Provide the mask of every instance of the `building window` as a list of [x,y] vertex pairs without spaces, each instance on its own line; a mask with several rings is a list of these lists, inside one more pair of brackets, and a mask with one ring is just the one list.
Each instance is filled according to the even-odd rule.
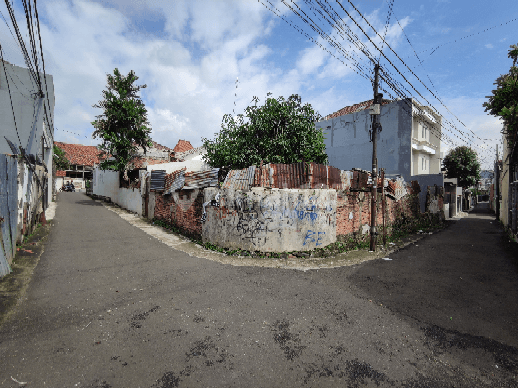
[[425,161],[423,156],[422,161],[422,170],[424,170],[424,163]]

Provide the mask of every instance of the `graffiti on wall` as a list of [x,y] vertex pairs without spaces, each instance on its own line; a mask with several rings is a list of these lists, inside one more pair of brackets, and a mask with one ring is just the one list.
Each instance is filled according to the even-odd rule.
[[[305,239],[303,245],[309,245],[313,243],[318,246],[326,232],[318,232],[319,223],[331,224],[331,219],[328,214],[333,210],[331,205],[322,203],[317,196],[312,196],[305,200],[303,194],[291,199],[283,198],[278,202],[272,202],[264,197],[257,201],[246,195],[234,199],[232,213],[237,215],[237,222],[232,228],[233,233],[240,235],[243,239],[257,246],[264,244],[268,233],[279,233],[280,238],[285,229],[293,229],[298,234],[302,230],[295,230],[300,221],[309,221],[314,227],[305,234],[300,235]],[[222,205],[220,209],[219,218],[225,218],[230,211]],[[221,202],[224,203],[224,197]]]
[[[320,237],[321,234],[325,234],[325,232],[315,232],[311,230],[308,230],[305,236],[303,244],[305,246],[306,244],[310,245],[311,243],[315,243],[316,246],[322,245],[323,244],[318,242],[322,240],[322,237]],[[317,234],[317,238],[315,241],[315,236]]]

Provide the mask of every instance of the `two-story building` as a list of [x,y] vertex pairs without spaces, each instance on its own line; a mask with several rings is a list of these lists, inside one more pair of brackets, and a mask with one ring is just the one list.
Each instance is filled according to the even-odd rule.
[[[412,176],[431,174],[439,174],[441,170],[440,150],[441,118],[429,108],[420,105],[412,98],[398,100],[383,100],[381,108],[380,121],[382,129],[377,138],[377,148],[378,168],[384,168],[388,177],[402,176],[406,181],[410,181]],[[336,112],[327,116],[321,121],[316,123],[316,129],[322,128],[325,138],[325,143],[330,165],[345,170],[356,168],[367,170],[372,170],[372,144],[370,140],[371,120],[370,108],[373,103],[373,99],[361,103],[343,108]]]
[[[443,186],[443,174],[441,174],[441,130],[442,126],[441,117],[430,108],[419,104],[412,98],[393,100],[382,100],[380,112],[380,122],[383,130],[377,134],[377,153],[378,169],[383,168],[387,178],[394,178],[400,175],[407,182],[417,180],[421,187],[434,186]],[[354,105],[345,107],[316,123],[316,129],[323,129],[329,164],[342,170],[349,170],[356,168],[370,171],[372,167],[372,154],[373,148],[371,140],[372,117],[370,108],[373,104],[373,100],[369,100]],[[420,196],[421,207],[424,212],[426,193],[422,192]]]

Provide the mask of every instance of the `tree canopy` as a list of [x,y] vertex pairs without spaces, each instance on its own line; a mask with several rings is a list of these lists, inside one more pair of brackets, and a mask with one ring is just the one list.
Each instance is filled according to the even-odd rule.
[[258,98],[254,96],[255,105],[245,108],[246,116],[239,114],[236,121],[230,114],[224,115],[220,131],[215,140],[202,139],[207,152],[204,156],[204,161],[214,167],[225,167],[231,169],[240,169],[260,164],[261,160],[265,163],[285,163],[306,162],[327,163],[323,132],[315,128],[315,122],[322,117],[307,103],[301,106],[301,99],[297,94],[291,95],[286,101],[282,96],[277,99],[269,97],[272,93],[268,93],[264,106],[257,107]]
[[149,134],[152,130],[148,127],[147,110],[143,102],[137,94],[140,89],[148,87],[147,85],[135,86],[134,82],[139,79],[132,70],[124,77],[116,67],[113,75],[107,73],[107,89],[102,92],[104,99],[92,107],[104,109],[104,113],[98,116],[92,124],[95,129],[92,136],[101,138],[103,142],[98,147],[104,155],[112,155],[115,160],[105,159],[100,165],[102,170],[111,169],[124,172],[137,146],[141,146],[145,152],[151,145]]
[[459,187],[467,188],[473,186],[480,180],[480,164],[476,152],[467,146],[459,146],[449,151],[443,161],[443,165],[447,170],[447,178],[457,178]]
[[57,170],[68,170],[70,167],[70,163],[68,159],[66,157],[65,151],[60,148],[56,145],[53,145],[53,162],[56,167]]
[[508,58],[513,58],[513,63],[508,74],[502,75],[498,78],[494,84],[497,85],[497,89],[492,91],[493,96],[487,96],[488,101],[483,104],[486,112],[489,111],[491,115],[498,116],[502,118],[507,127],[507,132],[511,143],[515,141],[516,134],[518,133],[518,68],[516,65],[518,58],[518,45],[511,45],[508,54]]

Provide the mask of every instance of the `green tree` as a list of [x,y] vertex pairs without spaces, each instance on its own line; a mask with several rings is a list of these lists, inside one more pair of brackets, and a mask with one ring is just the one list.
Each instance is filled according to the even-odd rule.
[[473,186],[480,180],[480,164],[476,152],[467,146],[460,146],[449,151],[443,161],[443,165],[447,170],[447,178],[457,178],[459,186],[466,188]]
[[56,167],[57,170],[68,170],[70,167],[70,163],[68,159],[66,157],[66,153],[62,149],[55,145],[53,145],[53,163]]
[[502,118],[507,127],[508,138],[511,146],[515,142],[518,131],[518,68],[516,65],[518,58],[518,45],[511,45],[508,54],[508,58],[513,58],[513,63],[508,74],[502,75],[498,78],[494,84],[497,85],[497,89],[492,91],[493,96],[487,96],[488,101],[483,104],[486,112],[489,111],[491,115],[498,116]]
[[202,139],[207,152],[203,158],[205,162],[214,167],[226,167],[232,169],[239,169],[260,164],[261,160],[265,163],[285,163],[306,162],[327,163],[323,132],[315,128],[315,122],[322,117],[315,112],[309,103],[301,106],[301,98],[295,94],[285,100],[282,96],[277,99],[267,97],[264,106],[257,107],[258,98],[254,96],[255,105],[245,108],[247,122],[245,122],[244,115],[240,114],[236,120],[229,114],[224,115],[221,130],[214,141]]
[[147,109],[137,93],[141,89],[148,85],[134,86],[134,82],[139,79],[132,70],[127,76],[122,76],[116,67],[113,75],[108,74],[107,90],[102,91],[104,99],[92,107],[104,109],[104,113],[98,116],[96,120],[91,123],[95,129],[92,136],[101,138],[103,143],[97,147],[102,151],[101,155],[112,155],[115,160],[105,159],[100,165],[101,170],[112,169],[121,172],[125,170],[131,158],[139,145],[146,151],[152,145],[149,135],[152,130],[148,127],[147,114]]

